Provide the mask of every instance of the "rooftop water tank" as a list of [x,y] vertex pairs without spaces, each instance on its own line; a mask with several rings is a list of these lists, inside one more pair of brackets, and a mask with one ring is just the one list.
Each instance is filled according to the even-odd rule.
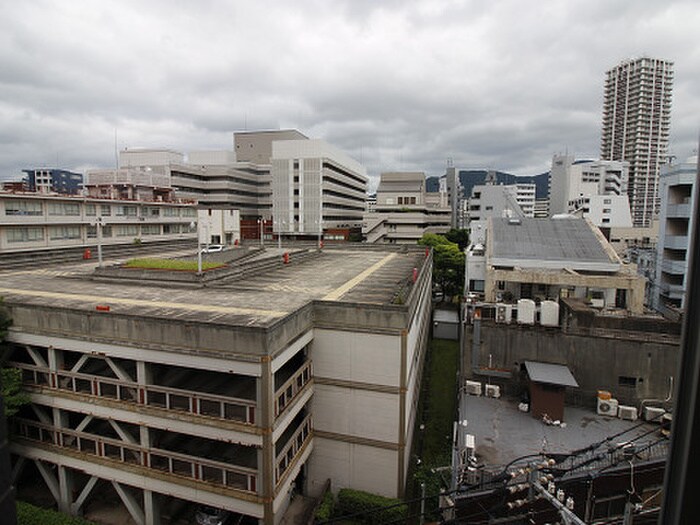
[[541,302],[541,312],[540,321],[543,326],[558,326],[559,322],[559,311],[560,307],[558,302],[547,300]]
[[519,299],[517,305],[518,303],[517,320],[518,324],[527,324],[532,325],[535,321],[535,302],[530,299]]

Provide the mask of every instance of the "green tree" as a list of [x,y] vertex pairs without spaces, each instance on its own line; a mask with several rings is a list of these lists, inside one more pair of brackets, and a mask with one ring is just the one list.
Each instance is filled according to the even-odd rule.
[[429,246],[433,248],[433,283],[439,287],[444,296],[448,296],[461,294],[464,286],[464,273],[465,257],[464,253],[457,244],[448,240],[445,236],[431,233],[425,233],[418,243],[425,246]]
[[21,406],[29,401],[27,393],[21,390],[21,371],[17,369],[9,368],[4,367],[8,351],[4,343],[7,334],[7,330],[11,324],[11,320],[6,310],[2,304],[2,298],[0,298],[0,380],[1,394],[4,400],[5,416],[9,417],[15,414]]
[[444,235],[448,240],[454,243],[458,244],[460,251],[464,251],[469,243],[469,230],[463,229],[452,228]]

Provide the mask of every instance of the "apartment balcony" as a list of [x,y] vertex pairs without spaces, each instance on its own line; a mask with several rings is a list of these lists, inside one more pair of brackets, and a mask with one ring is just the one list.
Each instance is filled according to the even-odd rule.
[[689,246],[689,239],[687,235],[667,235],[664,239],[664,248],[687,250]]
[[689,203],[684,203],[682,204],[668,204],[666,210],[666,216],[670,218],[690,218],[692,211],[691,207]]
[[304,454],[311,444],[313,436],[311,413],[297,416],[298,421],[297,424],[291,424],[287,433],[279,441],[276,448],[275,461],[275,486],[279,487],[285,479],[286,475],[291,468]]
[[672,260],[664,259],[661,264],[661,270],[665,273],[675,275],[685,275],[687,268],[687,262],[679,260]]

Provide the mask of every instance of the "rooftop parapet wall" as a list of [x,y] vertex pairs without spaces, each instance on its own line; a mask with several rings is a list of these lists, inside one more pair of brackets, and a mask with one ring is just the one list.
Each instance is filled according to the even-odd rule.
[[681,324],[658,316],[603,314],[590,307],[582,299],[560,298],[562,326],[564,333],[583,335],[606,335],[632,338],[670,340],[680,341]]

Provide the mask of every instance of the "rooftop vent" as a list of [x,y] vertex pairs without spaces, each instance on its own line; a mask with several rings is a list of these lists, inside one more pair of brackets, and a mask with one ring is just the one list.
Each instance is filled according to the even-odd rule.
[[521,220],[520,218],[509,218],[508,223],[508,224],[513,225],[520,225],[522,221]]

